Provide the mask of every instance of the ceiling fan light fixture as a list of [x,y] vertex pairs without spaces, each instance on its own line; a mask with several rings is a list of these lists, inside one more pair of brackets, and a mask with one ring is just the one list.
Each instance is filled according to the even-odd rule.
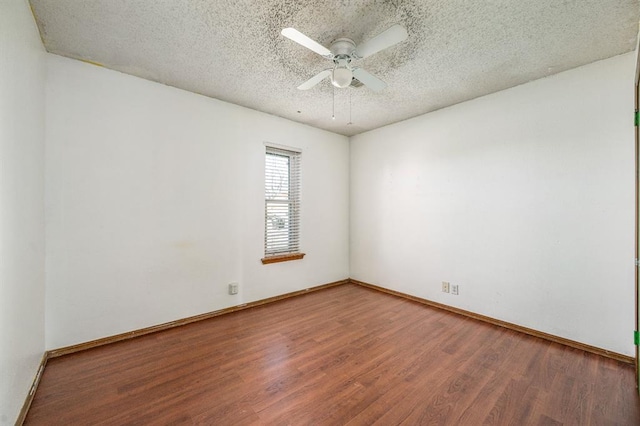
[[404,41],[408,36],[406,29],[400,25],[396,24],[381,33],[358,46],[350,38],[339,38],[333,41],[329,49],[323,46],[294,28],[286,28],[282,30],[281,34],[295,42],[315,52],[334,63],[333,68],[325,69],[299,86],[298,90],[307,90],[315,86],[329,76],[333,86],[339,88],[348,88],[354,80],[377,92],[382,90],[386,87],[386,83],[359,67],[352,68],[350,64],[353,60],[363,59],[385,49]]
[[349,86],[352,82],[353,76],[352,70],[346,67],[342,67],[336,66],[332,73],[332,77],[331,81],[334,86],[340,88],[345,88]]

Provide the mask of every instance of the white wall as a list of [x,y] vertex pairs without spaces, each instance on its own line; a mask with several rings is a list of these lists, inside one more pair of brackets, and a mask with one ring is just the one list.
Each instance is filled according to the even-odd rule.
[[34,378],[44,351],[44,302],[45,298],[44,277],[44,115],[45,75],[44,50],[27,2],[22,0],[0,0],[0,380],[0,424],[14,424]]
[[[357,279],[627,355],[633,355],[634,304],[634,235],[633,92],[634,54],[629,54],[609,59],[353,137],[351,141],[351,277]],[[441,281],[459,285],[460,296],[441,293]]]
[[[48,55],[46,176],[47,254],[46,345],[50,350],[330,282],[348,278],[348,178],[349,147],[347,138],[258,112],[58,56]],[[264,141],[302,148],[302,224],[301,249],[308,255],[302,260],[262,266],[264,245]],[[236,281],[240,284],[240,295],[228,296],[226,284]]]

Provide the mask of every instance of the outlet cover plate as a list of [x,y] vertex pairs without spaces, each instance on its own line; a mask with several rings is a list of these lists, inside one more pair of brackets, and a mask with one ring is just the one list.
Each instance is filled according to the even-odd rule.
[[238,283],[230,283],[228,286],[228,290],[230,295],[236,295],[238,292]]

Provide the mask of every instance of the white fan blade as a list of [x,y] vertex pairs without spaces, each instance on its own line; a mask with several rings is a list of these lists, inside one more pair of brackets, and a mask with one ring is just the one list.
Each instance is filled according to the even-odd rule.
[[366,71],[360,68],[355,68],[353,72],[354,77],[372,90],[376,92],[381,91],[386,88],[387,84],[383,81],[374,76]]
[[324,57],[332,58],[333,56],[329,49],[326,48],[304,34],[293,28],[286,28],[281,31],[282,35],[303,46],[315,52]]
[[400,25],[396,24],[369,40],[356,47],[355,54],[360,58],[365,58],[380,51],[392,46],[405,40],[408,36],[406,29]]
[[322,71],[296,88],[300,89],[298,90],[307,90],[315,86],[316,85],[325,78],[331,75],[331,69],[327,69],[327,70]]

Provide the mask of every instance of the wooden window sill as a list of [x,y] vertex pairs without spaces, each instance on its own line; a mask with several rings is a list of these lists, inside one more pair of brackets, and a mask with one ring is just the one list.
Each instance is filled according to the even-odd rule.
[[305,255],[305,253],[290,253],[292,254],[279,255],[266,257],[261,259],[262,264],[266,264],[282,262],[302,259]]

